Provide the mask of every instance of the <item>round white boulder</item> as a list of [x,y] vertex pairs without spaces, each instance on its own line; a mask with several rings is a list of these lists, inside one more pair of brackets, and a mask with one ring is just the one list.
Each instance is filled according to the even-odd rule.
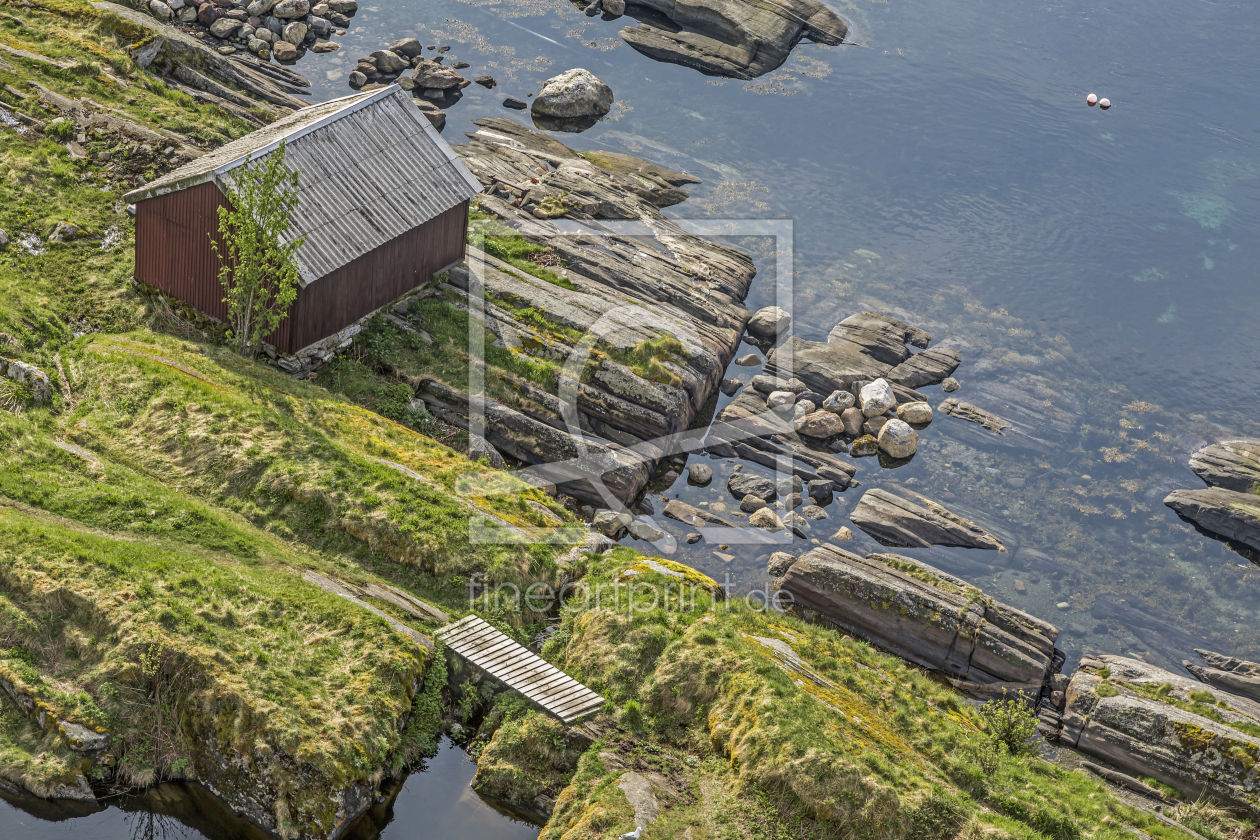
[[791,322],[791,315],[776,305],[760,309],[750,320],[747,327],[747,332],[757,338],[765,340],[774,340],[787,331]]
[[933,410],[927,402],[912,402],[899,405],[896,412],[898,418],[910,424],[917,425],[927,425],[933,420]]
[[885,423],[879,432],[878,439],[879,449],[892,458],[908,458],[915,454],[917,448],[918,434],[910,425],[900,419],[893,419]]
[[883,377],[864,385],[860,392],[861,407],[865,416],[870,417],[883,414],[894,408],[897,403],[896,397],[889,383]]
[[564,72],[546,81],[542,89],[534,100],[531,111],[535,115],[563,119],[571,119],[587,117],[601,117],[610,112],[614,97],[611,88],[585,69],[576,68]]

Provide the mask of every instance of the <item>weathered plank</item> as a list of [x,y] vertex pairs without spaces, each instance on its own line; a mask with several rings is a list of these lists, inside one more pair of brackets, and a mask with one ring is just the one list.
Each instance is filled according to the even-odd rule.
[[603,698],[476,616],[469,616],[438,631],[436,635],[449,649],[470,664],[480,668],[496,680],[521,694],[566,723],[571,723],[596,711],[604,702]]

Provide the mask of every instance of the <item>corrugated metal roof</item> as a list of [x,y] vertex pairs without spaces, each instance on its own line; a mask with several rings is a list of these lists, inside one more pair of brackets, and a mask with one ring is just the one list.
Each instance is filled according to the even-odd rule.
[[296,256],[304,286],[480,193],[481,185],[404,91],[393,85],[384,89],[312,105],[225,145],[124,197],[133,203],[214,180],[226,194],[235,169],[273,153],[284,140],[287,167],[299,173],[298,201],[286,241],[306,237]]

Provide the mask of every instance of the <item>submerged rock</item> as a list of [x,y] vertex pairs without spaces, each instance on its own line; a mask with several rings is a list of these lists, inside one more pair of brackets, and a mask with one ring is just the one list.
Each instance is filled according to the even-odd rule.
[[827,543],[811,550],[787,568],[780,587],[791,594],[797,604],[817,613],[822,619],[910,661],[958,679],[981,684],[1004,682],[1029,686],[1038,691],[1053,670],[1058,629],[1019,610],[985,597],[981,591],[927,564],[894,554],[874,554],[864,558]]
[[876,488],[865,492],[851,515],[851,520],[874,539],[884,545],[899,547],[951,546],[1006,551],[1001,541],[978,525],[951,512],[938,503],[920,495],[904,491],[911,499],[897,496],[887,490]]
[[776,484],[772,479],[753,473],[740,472],[731,475],[728,481],[728,490],[736,499],[743,500],[746,496],[751,495],[766,501],[772,501],[776,495]]

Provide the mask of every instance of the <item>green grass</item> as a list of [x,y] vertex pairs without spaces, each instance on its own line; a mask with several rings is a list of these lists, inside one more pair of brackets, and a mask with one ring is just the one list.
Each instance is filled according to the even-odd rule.
[[[794,836],[860,838],[987,837],[1026,838],[1129,838],[1128,825],[1161,839],[1186,836],[1114,798],[1099,780],[1042,761],[999,752],[997,768],[982,768],[978,758],[986,738],[975,710],[958,695],[910,665],[840,633],[772,612],[759,612],[740,602],[711,604],[702,592],[680,593],[677,581],[651,572],[634,576],[633,586],[616,583],[623,569],[637,561],[633,552],[618,548],[610,558],[589,558],[586,585],[602,584],[600,605],[571,603],[564,613],[564,628],[548,654],[622,710],[619,729],[584,755],[543,837],[577,840],[630,830],[629,812],[615,782],[622,771],[596,756],[614,754],[627,763],[626,739],[640,752],[652,747],[669,757],[668,766],[685,768],[670,779],[690,791],[690,803],[644,833],[646,838],[678,836],[689,827],[693,838]],[[790,650],[800,667],[786,668],[776,648]],[[717,812],[707,803],[724,800],[728,806]],[[777,833],[786,821],[795,825],[791,833]]]
[[480,236],[482,249],[488,254],[528,274],[568,290],[578,290],[577,286],[564,277],[530,259],[531,255],[546,253],[549,249],[528,241],[504,224],[474,210],[470,212],[470,221],[478,236],[471,238],[475,244]]

